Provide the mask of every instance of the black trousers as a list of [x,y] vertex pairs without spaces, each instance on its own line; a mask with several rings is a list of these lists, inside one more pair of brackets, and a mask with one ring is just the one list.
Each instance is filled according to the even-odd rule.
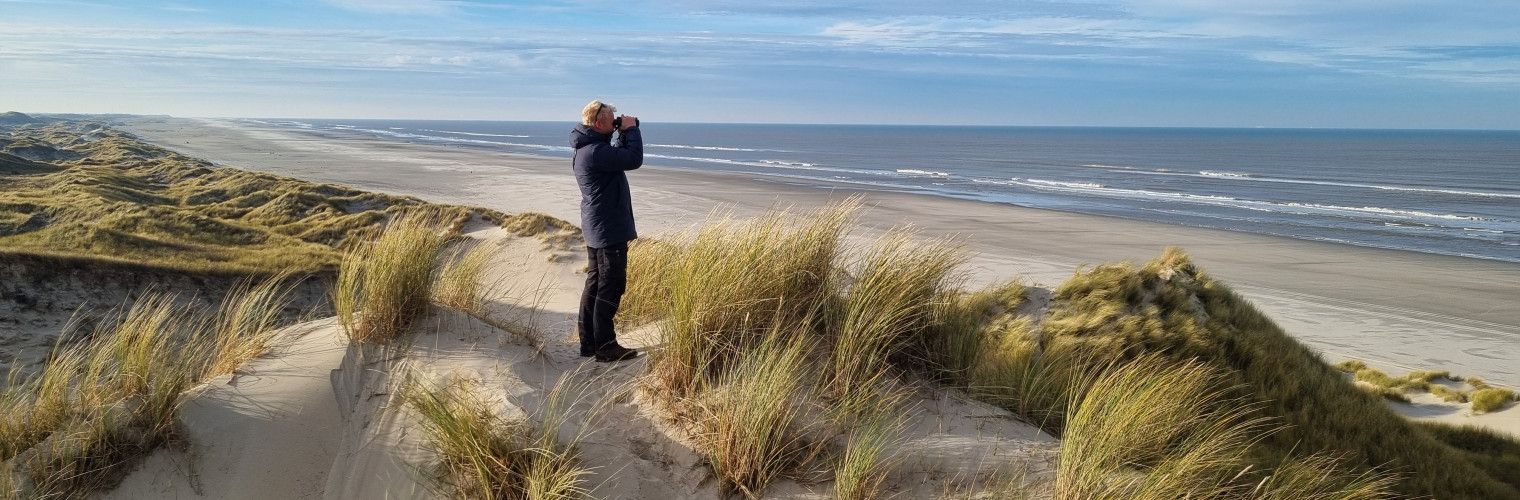
[[626,287],[627,244],[604,248],[587,247],[588,259],[586,282],[581,299],[579,321],[580,350],[582,354],[593,354],[602,347],[616,342],[613,320],[616,314]]

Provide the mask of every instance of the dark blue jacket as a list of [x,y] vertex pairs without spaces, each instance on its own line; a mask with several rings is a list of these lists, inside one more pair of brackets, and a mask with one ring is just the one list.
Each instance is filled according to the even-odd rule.
[[611,144],[611,134],[602,134],[585,125],[579,125],[570,132],[570,144],[574,148],[573,169],[582,195],[580,208],[583,233],[587,245],[596,248],[605,248],[620,245],[637,238],[629,185],[624,171],[637,169],[642,165],[643,155],[641,135],[637,127],[624,131],[618,145]]

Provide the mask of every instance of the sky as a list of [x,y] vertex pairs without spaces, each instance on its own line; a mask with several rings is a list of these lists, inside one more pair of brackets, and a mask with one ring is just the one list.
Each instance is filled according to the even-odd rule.
[[954,1],[904,0],[816,1],[646,0],[528,2],[472,0],[153,1],[0,0],[0,111],[159,114],[182,116],[522,120],[574,120],[584,103],[598,97],[645,121],[1104,126],[1430,128],[1520,129],[1520,1],[1290,0]]

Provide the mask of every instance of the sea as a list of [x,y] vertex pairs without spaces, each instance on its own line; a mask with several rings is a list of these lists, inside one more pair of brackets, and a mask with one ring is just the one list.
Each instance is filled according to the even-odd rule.
[[[648,123],[642,124],[646,165],[780,177],[800,182],[847,183],[880,189],[1354,245],[1520,263],[1520,131],[1308,129],[1138,128]],[[568,159],[570,122],[256,119],[250,124]]]

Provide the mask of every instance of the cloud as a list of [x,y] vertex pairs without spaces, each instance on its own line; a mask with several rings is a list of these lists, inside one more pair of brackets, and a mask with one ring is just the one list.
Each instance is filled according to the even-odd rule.
[[345,9],[354,11],[395,14],[441,14],[453,11],[459,6],[458,2],[443,0],[324,0],[330,4]]

